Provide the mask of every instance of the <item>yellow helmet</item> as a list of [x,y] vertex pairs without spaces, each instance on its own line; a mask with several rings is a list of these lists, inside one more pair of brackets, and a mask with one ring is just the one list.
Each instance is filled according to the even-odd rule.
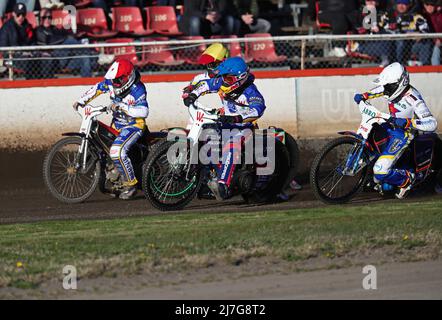
[[221,62],[226,58],[228,57],[228,50],[220,43],[213,43],[203,52],[199,60],[199,64],[206,65],[210,64],[211,63],[216,62],[220,63]]

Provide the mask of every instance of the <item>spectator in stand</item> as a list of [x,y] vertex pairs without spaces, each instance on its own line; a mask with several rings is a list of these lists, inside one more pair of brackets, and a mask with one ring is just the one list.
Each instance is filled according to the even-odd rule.
[[16,2],[24,3],[27,9],[27,12],[33,12],[35,10],[36,0],[21,0]]
[[[93,64],[93,59],[85,57],[77,58],[74,56],[95,56],[94,52],[88,49],[57,49],[50,52],[46,52],[46,57],[54,57],[55,59],[47,59],[42,61],[42,70],[46,72],[42,77],[53,77],[55,71],[59,69],[68,70],[73,73],[80,71],[81,77],[91,77]],[[81,42],[74,38],[74,37],[67,29],[59,29],[52,25],[52,14],[50,9],[42,9],[40,12],[40,25],[35,29],[37,45],[69,45],[80,44]],[[57,58],[63,58],[65,57],[75,57],[71,59],[56,59]]]
[[[441,11],[442,4],[442,0],[423,0],[423,15],[429,23],[430,32],[442,33],[442,9]],[[441,43],[441,39],[434,39],[434,45],[431,60],[431,65],[440,65],[441,53],[440,49]]]
[[180,25],[181,29],[190,36],[209,36],[214,34],[229,35],[233,34],[235,30],[235,18],[229,13],[229,9],[233,9],[230,0],[184,0],[184,13]]
[[[317,13],[321,22],[331,24],[332,34],[337,35],[347,34],[348,32],[357,30],[360,13],[359,0],[321,0],[317,1],[313,0],[309,0],[309,9],[311,18],[316,19],[316,2],[319,2],[319,12]],[[334,47],[330,54],[330,55],[340,57],[346,56],[345,48],[345,42],[339,41],[334,43]]]
[[246,33],[268,33],[271,28],[271,23],[265,19],[259,18],[258,19],[259,11],[257,0],[234,0],[235,10],[239,15],[238,19],[240,24],[238,33],[242,35]]
[[[406,33],[410,34],[415,33],[428,33],[430,30],[426,19],[421,14],[411,12],[410,9],[412,4],[410,0],[396,0],[394,10],[386,13],[382,16],[379,25],[387,33],[397,34],[398,33]],[[432,40],[428,39],[424,39],[420,40],[401,40],[395,41],[395,60],[401,64],[416,65],[429,65],[431,62],[432,49],[433,47]],[[411,52],[410,56],[407,54]]]
[[[15,4],[13,9],[12,18],[5,22],[0,31],[0,47],[24,46],[34,45],[34,32],[32,27],[28,22],[26,18],[27,9],[25,5],[19,2]],[[22,69],[25,73],[25,77],[28,79],[36,77],[37,73],[33,71],[34,61],[26,60],[13,60],[13,67],[17,69]],[[32,52],[21,52],[15,52],[13,56],[14,59],[21,59],[32,58],[33,56]]]
[[26,6],[22,3],[17,3],[14,7],[12,15],[12,19],[7,20],[1,29],[0,36],[0,46],[25,46],[33,44],[34,34],[32,27],[27,21],[26,16],[27,11]]
[[[383,33],[383,30],[379,27],[378,22],[385,12],[380,9],[380,0],[366,0],[361,13],[361,27],[357,29],[359,34],[378,34]],[[384,67],[390,64],[391,57],[391,53],[394,49],[394,41],[362,41],[358,43],[354,41],[354,47],[348,49],[348,50],[355,51],[374,57],[378,57],[381,61],[380,66]],[[375,11],[376,15],[372,15]]]

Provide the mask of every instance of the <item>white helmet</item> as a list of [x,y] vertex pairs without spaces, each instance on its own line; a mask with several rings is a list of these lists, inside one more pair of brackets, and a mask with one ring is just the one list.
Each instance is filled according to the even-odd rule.
[[409,86],[409,73],[400,63],[396,62],[389,65],[383,69],[378,78],[373,81],[376,85],[380,85],[384,87],[384,95],[389,101],[393,101],[405,91]]

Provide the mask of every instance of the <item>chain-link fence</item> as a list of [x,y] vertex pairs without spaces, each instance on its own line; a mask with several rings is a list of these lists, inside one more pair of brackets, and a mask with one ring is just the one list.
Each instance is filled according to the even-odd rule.
[[283,69],[288,70],[320,68],[346,68],[384,66],[391,62],[398,61],[406,65],[439,65],[441,56],[440,51],[441,34],[385,35],[347,35],[343,36],[323,35],[274,37],[264,34],[256,34],[243,38],[233,37],[225,39],[184,38],[179,40],[168,40],[168,38],[145,38],[137,40],[129,38],[110,39],[104,43],[84,44],[68,44],[56,46],[9,47],[0,48],[0,76],[1,80],[58,78],[63,77],[87,77],[103,75],[112,61],[117,57],[124,57],[132,61],[142,73],[166,73],[189,72],[203,69],[198,63],[198,58],[208,45],[215,42],[221,42],[228,47],[231,56],[242,56],[250,65],[252,69]]

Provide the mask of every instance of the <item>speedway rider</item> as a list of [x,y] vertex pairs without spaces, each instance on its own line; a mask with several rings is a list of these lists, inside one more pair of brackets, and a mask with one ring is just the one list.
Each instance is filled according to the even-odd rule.
[[203,52],[198,61],[198,63],[206,68],[205,72],[195,76],[188,86],[183,89],[183,95],[189,94],[198,84],[201,80],[207,80],[216,76],[217,68],[228,56],[228,50],[220,43],[213,43]]
[[396,194],[396,198],[404,198],[408,193],[412,187],[415,179],[415,173],[409,169],[395,169],[394,166],[405,150],[414,136],[406,130],[410,128],[414,129],[421,133],[428,133],[434,132],[437,128],[437,122],[430,111],[419,91],[410,85],[409,75],[406,69],[399,63],[395,62],[385,68],[374,82],[378,86],[370,91],[362,94],[356,94],[354,98],[356,103],[374,98],[383,97],[387,99],[389,103],[389,109],[391,117],[389,122],[394,124],[395,129],[387,128],[389,139],[387,145],[381,155],[376,162],[373,169],[375,182],[382,185],[383,189],[392,189],[392,187],[398,187]]
[[134,67],[130,61],[126,59],[118,58],[113,63],[105,75],[105,79],[92,87],[77,101],[73,105],[75,110],[86,105],[101,94],[109,92],[112,103],[109,107],[113,114],[112,126],[119,131],[119,134],[113,143],[110,149],[110,156],[119,172],[124,179],[121,192],[118,198],[126,200],[132,198],[135,194],[137,190],[136,186],[138,182],[130,159],[128,155],[129,150],[134,143],[141,137],[146,127],[145,119],[148,115],[148,107],[146,87],[141,81],[139,72]]
[[[189,106],[195,102],[199,97],[207,93],[218,93],[221,98],[223,106],[220,111],[219,119],[221,123],[221,128],[236,129],[242,130],[246,128],[251,128],[254,126],[253,122],[260,118],[263,114],[266,107],[264,99],[253,82],[255,78],[250,72],[249,68],[242,58],[238,57],[232,57],[225,60],[215,69],[216,77],[211,78],[199,81],[197,85],[187,94],[182,95],[185,106]],[[241,149],[241,144],[236,137],[231,137],[229,142],[225,143],[223,150],[223,154],[222,165],[217,167],[217,178],[210,180],[208,186],[218,200],[228,199],[231,195],[230,185],[235,168],[234,150]]]

